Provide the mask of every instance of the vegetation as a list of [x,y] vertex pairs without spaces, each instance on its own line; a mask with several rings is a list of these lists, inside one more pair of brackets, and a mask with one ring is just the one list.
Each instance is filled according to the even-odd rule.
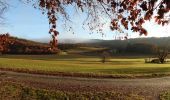
[[168,56],[168,51],[164,49],[160,49],[162,50],[157,50],[157,57],[155,58],[151,58],[145,59],[145,63],[163,63],[161,64],[168,62],[166,60]]
[[[158,59],[154,59],[153,62],[160,62],[160,64],[148,63],[144,63],[144,58],[130,58],[131,53],[144,55],[145,54],[154,54],[160,46],[146,43],[137,43],[131,44],[128,39],[128,34],[126,31],[138,32],[140,36],[141,35],[146,35],[148,34],[146,29],[144,29],[143,24],[147,21],[154,19],[157,24],[164,26],[165,24],[169,24],[170,20],[169,16],[170,14],[170,4],[169,0],[25,0],[25,1],[34,3],[33,5],[34,7],[42,10],[42,12],[47,14],[49,23],[49,32],[52,36],[52,41],[50,41],[50,45],[48,46],[44,44],[36,46],[34,42],[19,40],[16,38],[10,37],[9,34],[4,34],[0,35],[0,54],[57,54],[55,55],[0,55],[0,70],[12,71],[30,73],[50,75],[72,76],[79,77],[91,77],[114,78],[126,78],[149,77],[155,77],[166,76],[170,75],[170,63],[163,64],[165,60],[168,55],[168,51],[160,51],[158,54]],[[65,18],[65,24],[67,27],[67,21],[69,21],[69,15],[74,11],[74,7],[77,12],[79,8],[83,13],[80,14],[87,17],[83,24],[91,31],[95,30],[103,35],[103,27],[106,23],[110,22],[110,28],[112,31],[116,31],[120,33],[124,33],[123,37],[127,43],[126,45],[117,44],[116,46],[111,45],[96,47],[98,46],[93,47],[94,44],[90,44],[92,47],[86,46],[86,47],[74,45],[64,45],[59,47],[65,52],[59,53],[57,36],[59,35],[57,28],[57,23],[60,18]],[[114,92],[77,92],[55,91],[51,91],[43,89],[39,89],[18,84],[5,82],[4,84],[4,78],[0,83],[0,99],[19,99],[23,100],[36,99],[42,100],[45,99],[57,99],[61,100],[70,99],[128,99],[144,99],[137,95],[132,94],[128,95],[120,93]],[[5,10],[8,6],[5,0],[0,0],[0,24],[2,19],[1,15]],[[125,56],[118,58],[113,58],[113,54],[109,62],[105,62],[108,56],[107,52],[121,55],[122,54],[126,54],[128,55],[127,59]],[[159,97],[162,99],[169,99],[169,91]],[[75,48],[80,50],[80,52],[70,53],[69,54],[70,50],[74,51]],[[72,8],[71,12],[66,10],[69,4]],[[100,55],[103,51],[102,62],[104,63],[101,63]],[[95,54],[92,56],[87,56],[88,53],[90,55]],[[168,47],[167,42],[164,46]],[[72,30],[71,27],[69,27],[69,30]],[[9,79],[10,81],[10,77],[5,81]],[[34,79],[33,82],[36,83]],[[105,45],[106,43],[102,43]],[[101,48],[98,50],[96,49]]]
[[170,50],[170,44],[168,44],[166,43],[170,41],[170,37],[163,37],[161,38],[140,38],[124,40],[123,41],[121,40],[89,40],[89,42],[87,43],[68,44],[67,43],[63,44],[59,44],[59,49],[68,51],[77,49],[82,48],[84,48],[80,50],[84,51],[87,48],[93,48],[97,49],[93,51],[92,50],[85,54],[86,55],[102,55],[100,54],[104,51],[110,52],[110,55],[132,55],[130,54],[137,55],[139,54],[144,55],[153,55],[153,57],[158,57],[158,51],[161,49],[165,49],[165,47],[168,53]]
[[128,59],[122,58],[113,59],[115,58],[110,59],[110,61],[104,64],[101,63],[101,59],[98,57],[90,57],[71,55],[63,55],[58,56],[54,55],[5,55],[0,57],[0,69],[3,70],[11,70],[20,72],[35,73],[45,74],[58,75],[74,76],[91,77],[127,77],[131,78],[136,77],[146,77],[165,76],[170,74],[170,65],[169,63],[163,64],[154,64],[150,63],[146,64],[143,58]]
[[5,0],[0,0],[0,24],[4,24],[3,21],[3,15],[6,10],[8,6],[8,5]]
[[0,34],[0,54],[5,53],[9,51],[9,45],[13,43],[9,40],[9,34]]
[[102,54],[102,61],[101,59],[102,63],[104,63],[109,60],[109,55],[111,55],[107,52],[105,50]]
[[1,34],[0,37],[0,53],[11,54],[55,54],[59,52],[59,50],[52,49],[48,44],[45,44],[32,41],[21,39],[14,37],[13,37],[8,34]]
[[[58,48],[63,51],[71,52],[73,51],[74,52],[77,50],[84,52],[84,55],[93,55],[91,56],[101,55],[103,51],[104,52],[108,52],[110,56],[111,55],[119,54],[117,55],[128,54],[134,54],[151,55],[155,55],[155,58],[158,54],[158,50],[161,49],[166,48],[167,52],[169,52],[170,50],[170,46],[169,44],[165,45],[170,39],[170,38],[166,37],[168,38],[152,38],[146,39],[142,38],[138,39],[131,39],[122,41],[120,40],[89,40],[89,42],[87,43],[75,43],[77,44],[64,43],[58,44]],[[50,49],[51,47],[46,43],[40,43],[28,40],[22,39],[15,37],[9,36],[9,33],[8,36],[8,41],[4,42],[6,43],[2,45],[3,41],[3,39],[0,40],[0,49],[1,53],[16,54],[50,54],[57,53],[60,51],[58,50]],[[3,51],[3,48],[7,48],[5,49]],[[2,36],[5,35],[4,33]]]
[[108,99],[121,100],[119,99],[128,100],[132,99],[135,100],[141,100],[145,99],[141,96],[134,94],[126,94],[115,92],[81,92],[72,92],[56,91],[52,91],[44,89],[33,88],[29,87],[14,83],[7,82],[3,82],[1,83],[0,84],[0,99],[3,100],[7,100],[5,99],[12,100],[76,100],[93,100],[104,99]]
[[165,63],[165,60],[168,55],[168,51],[166,50],[161,50],[158,52],[158,56],[160,63]]
[[124,52],[134,53],[147,54],[156,54],[158,50],[158,47],[155,45],[147,43],[137,43],[133,44],[128,44],[126,48],[126,51]]
[[160,96],[160,100],[170,100],[170,92],[163,92],[165,93],[161,93]]
[[[169,3],[168,0],[159,0],[161,1],[155,0],[148,0],[150,1],[142,0],[119,0],[115,1],[111,0],[93,0],[89,1],[79,0],[49,0],[51,1],[45,0],[38,0],[38,5],[42,10],[42,11],[47,13],[49,21],[49,23],[51,26],[50,32],[48,33],[51,33],[53,37],[54,40],[56,36],[60,33],[56,31],[56,24],[58,16],[61,15],[67,20],[69,19],[69,15],[66,10],[65,10],[68,5],[74,6],[76,10],[78,7],[81,11],[86,13],[88,17],[87,18],[87,22],[83,23],[89,25],[90,30],[93,30],[97,28],[95,27],[99,27],[98,32],[102,32],[102,27],[105,22],[102,22],[101,19],[107,18],[111,20],[111,24],[110,27],[112,31],[116,30],[120,32],[121,32],[130,28],[133,32],[139,32],[141,36],[142,34],[147,35],[147,31],[142,27],[142,24],[146,22],[145,21],[155,18],[155,22],[164,26],[169,20],[167,16],[169,15],[168,13],[170,9]],[[157,13],[158,14],[154,14],[153,12]],[[127,38],[127,36],[124,37]],[[122,27],[119,26],[124,26]]]
[[[155,22],[160,25],[164,26],[164,25],[169,23],[170,19],[169,18],[170,5],[169,0],[148,0],[150,1],[144,0],[116,0],[118,1],[112,0],[82,0],[32,0],[26,0],[24,1],[30,2],[34,2],[34,6],[36,9],[36,7],[40,8],[43,12],[47,14],[49,20],[50,28],[49,33],[52,34],[52,41],[50,42],[51,48],[51,49],[56,50],[57,50],[57,43],[58,45],[57,36],[60,34],[57,30],[57,22],[60,17],[67,19],[65,20],[69,20],[69,13],[65,10],[70,4],[77,12],[77,8],[79,9],[87,15],[87,17],[83,25],[87,25],[87,27],[91,30],[97,30],[97,32],[104,34],[102,31],[103,27],[103,25],[107,23],[108,22],[102,21],[105,19],[109,19],[110,23],[110,29],[114,31],[118,31],[121,33],[125,33],[125,34],[124,38],[127,39],[128,38],[128,34],[124,31],[129,30],[130,30],[134,32],[139,32],[141,36],[142,35],[148,35],[147,30],[143,29],[143,25],[145,22],[154,18]],[[7,3],[5,1],[1,0],[0,3],[0,9],[2,13],[7,7]],[[69,27],[69,30],[71,30],[71,27]],[[84,15],[83,13],[80,14]]]

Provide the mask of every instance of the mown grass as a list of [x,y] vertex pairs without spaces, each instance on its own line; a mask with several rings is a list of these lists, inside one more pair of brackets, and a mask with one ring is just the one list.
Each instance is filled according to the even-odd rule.
[[161,75],[170,74],[170,63],[162,64],[156,64],[146,63],[144,62],[144,58],[128,59],[118,59],[114,58],[110,59],[110,61],[105,63],[101,63],[101,59],[98,57],[90,57],[67,55],[62,56],[52,55],[6,55],[0,57],[0,68],[22,69],[26,69],[30,71],[36,71],[55,72],[75,73],[86,73],[91,74],[106,75],[146,75],[150,74],[154,75],[161,74]]
[[6,82],[2,82],[4,83],[0,83],[0,99],[3,100],[144,100],[144,97],[140,96],[136,94],[124,94],[116,92],[82,92],[74,92],[56,91],[52,91],[44,89],[41,89],[29,87],[14,83]]

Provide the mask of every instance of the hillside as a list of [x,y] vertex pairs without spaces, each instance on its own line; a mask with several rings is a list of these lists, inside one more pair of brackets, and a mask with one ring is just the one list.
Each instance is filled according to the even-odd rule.
[[89,41],[92,41],[88,43],[93,44],[104,46],[119,46],[117,45],[123,46],[127,46],[125,45],[130,44],[143,43],[156,45],[160,47],[170,47],[169,41],[170,43],[170,37],[161,37],[159,38],[153,37],[149,38],[136,38],[125,40],[105,40],[93,39]]
[[5,35],[1,35],[1,38],[0,45],[2,49],[1,48],[1,53],[10,54],[50,54],[55,53],[57,52],[51,49],[49,44],[41,43],[29,40],[19,38],[10,36],[7,34],[3,34]]
[[20,43],[22,45],[32,46],[36,46],[49,47],[49,44],[45,43],[38,42],[34,41],[21,38],[16,37],[12,37],[11,35],[10,39],[13,41]]
[[[138,38],[126,40],[102,40],[94,39],[86,41],[79,43],[60,43],[58,46],[59,49],[67,52],[82,53],[90,55],[87,53],[93,54],[96,52],[102,53],[100,51],[106,50],[110,50],[113,53],[121,54],[122,53],[135,53],[146,54],[155,53],[158,48],[165,48],[169,50],[170,52],[170,37],[164,37],[162,38]],[[33,41],[19,38],[10,36],[10,41],[12,41],[12,44],[8,45],[8,47],[9,51],[5,53],[14,54],[49,54],[54,53],[49,50],[50,47],[48,43],[44,43],[38,42]],[[91,49],[92,47],[93,49],[93,50]]]
[[[85,53],[89,55],[89,54],[92,55],[98,52],[99,54],[104,50],[106,50],[112,53],[113,54],[133,54],[131,53],[138,54],[153,54],[157,53],[159,49],[165,49],[169,51],[170,51],[170,37],[155,38],[151,37],[153,38],[137,38],[125,40],[105,40],[93,39],[86,41],[88,42],[72,44],[70,43],[59,45],[59,48],[63,50],[67,49],[68,51],[69,52],[70,52],[69,49],[73,49],[74,47],[74,51],[77,50],[78,52],[79,48],[82,52],[82,48],[86,48],[86,49]],[[92,51],[87,50],[87,46],[89,48],[95,48],[96,50],[96,52],[94,50]],[[102,49],[102,51],[101,48],[103,48],[105,49]],[[100,50],[101,52],[99,52]]]

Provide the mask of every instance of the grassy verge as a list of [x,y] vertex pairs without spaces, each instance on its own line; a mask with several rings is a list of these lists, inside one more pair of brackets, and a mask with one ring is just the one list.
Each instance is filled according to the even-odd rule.
[[3,70],[10,70],[20,72],[34,73],[41,74],[57,75],[68,76],[92,77],[97,77],[120,78],[124,78],[145,77],[157,77],[166,76],[170,75],[170,65],[169,63],[165,64],[155,64],[147,63],[149,64],[144,63],[144,58],[128,59],[116,59],[114,58],[104,64],[100,62],[101,58],[94,57],[72,56],[68,55],[64,56],[46,55],[47,56],[35,55],[9,55],[5,56],[1,56],[0,61],[0,69]]
[[14,83],[4,82],[5,83],[0,83],[0,99],[3,100],[100,100],[120,100],[141,100],[145,99],[141,96],[134,94],[125,94],[113,92],[98,92],[94,93],[90,92],[81,92],[83,93],[77,92],[72,92],[56,91],[52,91],[43,89],[39,89],[28,87],[18,84]]

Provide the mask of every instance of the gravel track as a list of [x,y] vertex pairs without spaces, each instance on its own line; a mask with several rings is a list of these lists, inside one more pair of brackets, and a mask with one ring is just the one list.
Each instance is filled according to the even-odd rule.
[[51,76],[45,75],[29,74],[25,73],[21,73],[9,71],[0,71],[0,80],[3,81],[7,81],[19,83],[28,86],[39,88],[43,88],[53,90],[58,90],[72,92],[103,92],[114,91],[124,93],[133,93],[144,96],[145,97],[148,99],[154,100],[158,99],[159,94],[165,91],[170,90],[170,77],[155,78],[139,79],[121,79],[97,78],[89,78],[69,77]]

